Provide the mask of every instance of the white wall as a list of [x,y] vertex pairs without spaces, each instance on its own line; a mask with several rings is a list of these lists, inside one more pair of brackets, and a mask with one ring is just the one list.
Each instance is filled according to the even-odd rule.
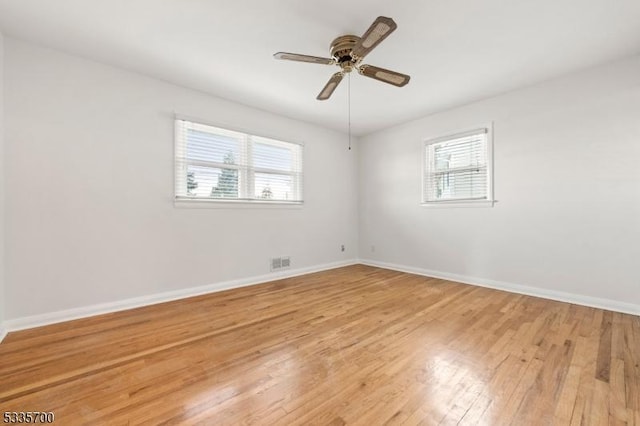
[[[345,135],[233,103],[122,70],[8,38],[5,44],[6,177],[7,181],[7,319],[14,319],[269,273],[269,257],[291,255],[294,269],[357,258],[357,148],[349,153]],[[275,209],[245,209],[175,208],[173,202],[173,112],[202,118],[222,126],[245,129],[266,136],[305,143],[305,202],[303,208]],[[346,244],[346,252],[340,252],[340,244]]]
[[[362,138],[360,142],[360,258],[451,276],[456,275],[472,282],[498,282],[540,289],[540,293],[561,292],[631,304],[640,312],[640,94],[640,57],[635,57],[427,117]],[[422,140],[490,122],[494,121],[495,195],[498,202],[493,208],[429,208],[420,206],[421,188],[421,152]]]
[[[634,266],[640,256],[640,89],[640,58],[633,58],[424,118],[368,136],[350,152],[346,150],[346,136],[132,73],[5,37],[4,48],[4,168],[0,160],[0,175],[6,179],[4,209],[6,319],[10,320],[225,281],[268,274],[268,257],[291,254],[294,268],[312,267],[356,258],[359,252],[365,260],[468,278],[472,281],[490,280],[640,305],[640,270]],[[173,111],[230,127],[238,127],[265,135],[305,143],[305,206],[299,209],[186,209],[173,206]],[[431,209],[420,206],[422,139],[489,122],[494,121],[495,193],[499,202],[492,208]]]
[[0,31],[0,342],[4,335],[4,330],[3,323],[5,316],[5,275],[4,254],[5,232],[5,222],[4,217],[5,207],[4,198],[5,194],[4,175],[5,171],[4,162],[4,128],[5,130],[4,118],[4,37]]

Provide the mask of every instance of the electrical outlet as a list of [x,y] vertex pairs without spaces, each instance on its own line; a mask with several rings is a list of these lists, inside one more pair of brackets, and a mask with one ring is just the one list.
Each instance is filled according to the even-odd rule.
[[341,245],[341,252],[344,252],[345,250],[345,245]]

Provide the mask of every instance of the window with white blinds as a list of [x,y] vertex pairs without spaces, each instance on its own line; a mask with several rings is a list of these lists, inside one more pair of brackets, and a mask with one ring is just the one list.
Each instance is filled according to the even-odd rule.
[[491,140],[490,128],[479,128],[469,131],[426,141],[424,147],[424,170],[423,203],[492,201]]
[[238,201],[284,203],[301,203],[303,178],[302,165],[302,145],[238,132],[180,119],[176,119],[175,190],[176,200]]

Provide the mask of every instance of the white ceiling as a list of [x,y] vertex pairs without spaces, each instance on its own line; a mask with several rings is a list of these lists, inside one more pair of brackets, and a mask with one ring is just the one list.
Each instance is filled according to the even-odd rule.
[[361,35],[378,15],[393,17],[399,28],[369,55],[364,62],[410,74],[413,79],[402,89],[352,73],[352,132],[362,135],[405,121],[544,80],[579,69],[640,53],[640,0],[342,0],[306,1],[292,0],[0,0],[0,27],[6,35],[27,40],[128,69],[279,114],[344,131],[347,126],[347,86],[344,81],[330,100],[321,102],[314,99],[337,67],[274,60],[271,55],[279,50],[328,57],[329,43],[337,36],[350,33]]

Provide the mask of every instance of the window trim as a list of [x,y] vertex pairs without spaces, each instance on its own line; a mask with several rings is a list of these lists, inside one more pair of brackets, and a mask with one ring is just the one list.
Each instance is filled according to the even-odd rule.
[[[278,200],[219,198],[205,198],[178,196],[178,154],[185,148],[181,146],[180,128],[179,121],[185,121],[196,126],[209,126],[231,133],[242,134],[246,144],[241,149],[251,149],[251,136],[260,139],[266,139],[284,144],[298,145],[300,148],[299,152],[301,169],[301,176],[304,176],[304,143],[296,141],[285,141],[276,136],[262,133],[258,135],[248,129],[216,123],[206,120],[185,115],[174,113],[174,154],[173,158],[174,164],[174,186],[173,195],[174,207],[219,208],[301,208],[304,203],[304,178],[300,181],[294,179],[295,188],[302,196],[302,200]],[[202,162],[204,166],[209,167],[223,166],[228,169],[230,166],[212,162],[195,160],[197,162]],[[285,171],[277,171],[265,168],[264,172],[292,176],[296,173]],[[234,166],[242,174],[249,174],[246,169],[240,166]],[[263,169],[253,169],[254,174]],[[248,185],[248,175],[245,184]]]
[[[461,207],[493,207],[496,202],[494,195],[494,166],[493,143],[493,121],[479,125],[466,127],[457,131],[448,132],[434,137],[423,138],[421,151],[422,155],[421,192],[420,197],[421,201],[420,205],[424,207],[444,208]],[[487,161],[486,167],[487,171],[487,197],[480,199],[467,198],[439,200],[431,200],[427,201],[425,196],[428,167],[427,162],[427,152],[428,146],[436,143],[440,143],[448,140],[462,137],[473,134],[481,129],[486,129],[487,151],[486,155]]]

